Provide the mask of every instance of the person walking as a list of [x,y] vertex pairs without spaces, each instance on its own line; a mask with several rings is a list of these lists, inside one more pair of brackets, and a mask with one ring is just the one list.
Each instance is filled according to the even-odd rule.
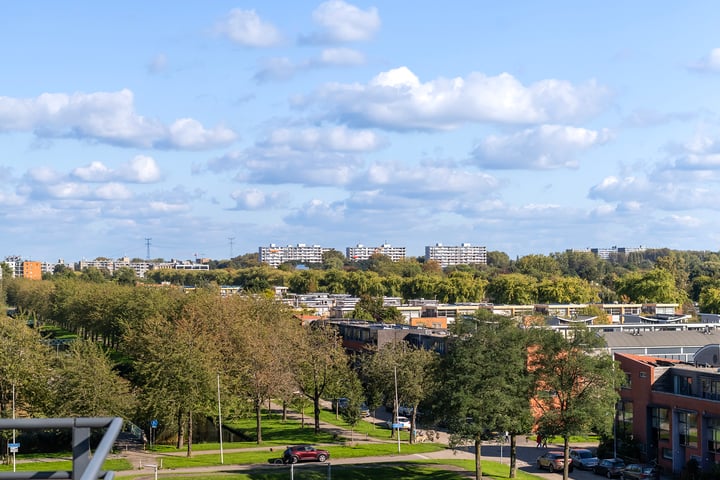
[[536,441],[537,443],[536,448],[538,448],[542,445],[543,437],[539,432],[536,437]]

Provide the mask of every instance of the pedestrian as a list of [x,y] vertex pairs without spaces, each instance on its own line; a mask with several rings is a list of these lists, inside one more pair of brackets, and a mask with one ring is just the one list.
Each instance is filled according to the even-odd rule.
[[547,437],[546,435],[542,435],[542,446],[545,448],[547,448]]
[[510,439],[509,432],[507,431],[505,431],[504,438],[504,443],[509,443]]
[[536,441],[537,443],[536,448],[539,448],[542,444],[543,437],[542,436],[539,432],[536,437]]

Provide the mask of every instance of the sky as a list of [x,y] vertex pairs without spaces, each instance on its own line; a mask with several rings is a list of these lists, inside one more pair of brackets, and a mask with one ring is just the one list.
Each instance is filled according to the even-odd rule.
[[96,2],[72,1],[8,2],[0,18],[0,258],[11,255],[42,261],[108,258],[221,259],[258,251],[258,246],[309,244],[344,250],[356,244],[406,246],[408,256],[423,256],[425,245],[471,243],[515,257],[595,247],[638,247],[717,251],[720,233],[720,3],[712,1],[504,2],[449,0],[331,1]]

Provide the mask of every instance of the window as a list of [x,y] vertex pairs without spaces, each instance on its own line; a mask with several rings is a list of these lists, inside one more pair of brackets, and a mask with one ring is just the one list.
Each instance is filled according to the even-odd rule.
[[720,452],[720,418],[710,418],[707,423],[708,427],[707,436],[708,438],[707,443],[707,447],[709,451]]
[[627,389],[631,389],[632,385],[632,374],[628,372],[623,372],[625,373],[626,381],[625,385],[623,385],[623,388]]
[[697,414],[694,412],[678,412],[678,436],[680,445],[690,447],[697,447],[698,432],[697,427]]
[[652,408],[652,430],[653,438],[659,441],[663,440],[668,441],[670,440],[670,426],[669,409],[665,408]]
[[692,395],[692,381],[693,381],[692,377],[687,377],[678,375],[674,377],[674,393],[682,395]]
[[617,428],[619,436],[628,436],[633,433],[633,403],[630,401],[621,401],[618,405],[618,415],[616,428]]

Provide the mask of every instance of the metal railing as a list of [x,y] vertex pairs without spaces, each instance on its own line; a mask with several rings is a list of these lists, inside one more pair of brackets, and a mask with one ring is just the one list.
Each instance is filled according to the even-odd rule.
[[[100,479],[113,480],[116,472],[100,470],[107,456],[111,451],[115,441],[122,428],[123,422],[122,418],[116,417],[78,417],[76,418],[40,418],[0,419],[0,430],[7,430],[11,429],[24,430],[62,429],[67,428],[72,429],[72,471],[42,471],[0,472],[0,480],[51,479],[94,480]],[[90,441],[91,428],[107,429],[91,458]]]

